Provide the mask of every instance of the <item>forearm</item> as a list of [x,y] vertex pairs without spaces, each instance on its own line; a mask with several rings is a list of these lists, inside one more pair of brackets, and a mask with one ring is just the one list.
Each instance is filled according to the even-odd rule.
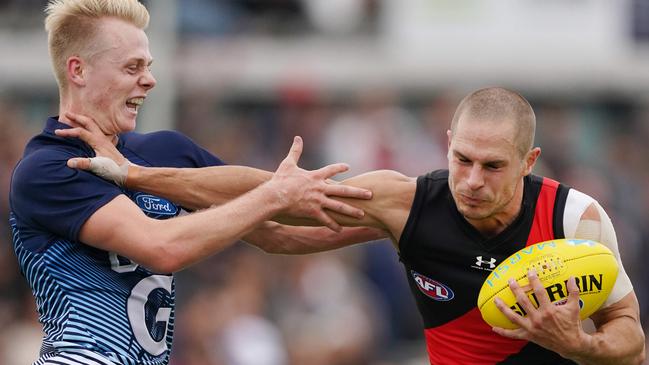
[[364,227],[350,228],[345,228],[340,232],[334,232],[327,228],[323,227],[301,227],[287,226],[272,222],[265,222],[254,230],[244,237],[244,240],[268,253],[279,254],[308,254],[332,250],[348,246],[353,244],[387,238],[388,233],[380,229]]
[[125,185],[129,188],[161,196],[185,207],[194,210],[207,208],[213,205],[219,205],[229,201],[254,188],[271,178],[272,173],[267,171],[243,166],[219,166],[200,168],[156,168],[136,166],[129,166],[128,174]]
[[597,331],[590,336],[588,344],[580,353],[573,356],[567,355],[572,359],[582,365],[602,365],[606,364],[623,365],[630,364],[637,365],[643,363],[645,356],[645,340],[642,328],[637,317],[629,316],[622,316],[608,322],[599,327]]
[[163,237],[160,247],[170,259],[170,266],[166,269],[170,272],[177,271],[224,249],[241,237],[250,232],[257,226],[279,212],[283,208],[280,200],[276,198],[276,191],[261,186],[223,205],[168,221],[159,221],[157,237]]

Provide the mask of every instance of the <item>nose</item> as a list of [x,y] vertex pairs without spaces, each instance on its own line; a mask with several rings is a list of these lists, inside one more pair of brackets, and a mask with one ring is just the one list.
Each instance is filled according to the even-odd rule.
[[157,81],[156,80],[150,70],[147,69],[141,77],[140,76],[139,83],[140,85],[147,90],[151,89],[155,86]]
[[484,184],[484,173],[482,167],[478,164],[474,164],[471,168],[467,182],[468,187],[473,190],[477,190],[481,188]]

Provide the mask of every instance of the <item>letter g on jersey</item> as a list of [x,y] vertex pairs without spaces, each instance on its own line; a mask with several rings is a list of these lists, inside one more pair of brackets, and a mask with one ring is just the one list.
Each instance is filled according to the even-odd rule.
[[148,352],[156,356],[160,355],[166,351],[167,347],[165,339],[167,334],[167,327],[171,312],[171,308],[162,307],[157,310],[154,321],[163,323],[164,331],[160,339],[157,340],[152,337],[146,324],[146,304],[148,300],[148,296],[156,289],[161,289],[165,291],[170,295],[172,283],[172,277],[163,275],[152,275],[142,280],[133,288],[127,304],[127,309],[130,322],[131,321],[134,334],[139,344]]
[[[165,275],[151,275],[139,281],[132,289],[127,302],[127,314],[134,336],[143,349],[154,356],[158,356],[164,353],[168,348],[166,342],[168,324],[171,314],[171,308],[162,306],[148,305],[150,301],[150,296],[156,292],[162,291],[163,296],[171,296],[173,277]],[[109,253],[109,257],[112,270],[119,273],[126,273],[133,272],[137,269],[139,265],[114,253]],[[157,336],[152,336],[153,327],[157,327]]]

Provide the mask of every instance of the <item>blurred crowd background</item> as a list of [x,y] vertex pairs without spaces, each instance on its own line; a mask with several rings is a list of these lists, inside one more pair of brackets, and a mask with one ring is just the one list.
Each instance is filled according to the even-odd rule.
[[[471,90],[496,84],[518,90],[533,104],[538,120],[536,143],[543,151],[536,172],[559,180],[599,199],[614,221],[623,260],[639,297],[645,329],[649,328],[649,90],[649,0],[582,0],[578,1],[502,0],[240,0],[159,0],[145,2],[152,16],[149,34],[158,84],[142,109],[138,130],[177,129],[229,163],[274,170],[290,146],[291,136],[300,135],[306,140],[301,166],[311,169],[342,160],[353,166],[348,176],[376,169],[395,169],[413,177],[446,166],[446,130],[458,101]],[[172,365],[425,365],[426,361],[421,322],[397,256],[390,242],[376,242],[327,253],[295,257],[270,255],[241,243],[177,275],[177,330]],[[45,119],[58,111],[57,89],[47,58],[46,35],[42,27],[45,0],[0,0],[0,217],[7,222],[9,177],[29,137],[39,132]],[[7,223],[0,226],[0,365],[30,364],[38,352],[41,334],[33,299],[17,267]]]

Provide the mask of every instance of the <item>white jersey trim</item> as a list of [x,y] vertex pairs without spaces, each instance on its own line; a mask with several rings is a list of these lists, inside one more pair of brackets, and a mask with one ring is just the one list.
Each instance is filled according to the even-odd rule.
[[595,200],[587,195],[574,189],[569,189],[563,216],[564,232],[566,238],[574,238],[581,217],[585,211]]
[[42,355],[40,359],[36,361],[33,365],[59,365],[63,364],[70,365],[116,365],[115,363],[100,355],[90,351],[82,350],[71,352],[63,352],[55,354],[50,354]]
[[[617,280],[609,296],[603,305],[605,307],[618,301],[628,294],[633,290],[632,284],[623,266],[619,252],[616,234],[612,223],[609,217],[597,201],[591,197],[574,189],[570,189],[567,198],[563,217],[564,233],[566,238],[592,239],[605,245],[612,251],[618,263],[619,269]],[[599,237],[576,237],[577,228],[583,214],[591,204],[595,204],[600,216],[600,222]]]

